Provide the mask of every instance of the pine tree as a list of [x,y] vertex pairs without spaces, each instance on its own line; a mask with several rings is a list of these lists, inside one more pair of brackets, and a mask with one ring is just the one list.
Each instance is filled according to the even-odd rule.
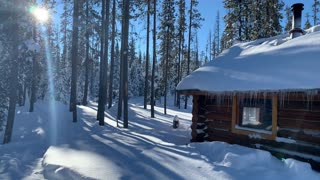
[[[281,26],[280,22],[283,18],[281,11],[283,10],[284,4],[282,1],[283,0],[272,0],[268,1],[265,2],[267,2],[266,13],[266,21],[263,23],[267,25],[266,32],[266,34],[262,37],[265,38],[275,36],[281,34],[282,30],[282,26]],[[262,29],[264,29],[263,27]]]
[[128,46],[128,66],[129,70],[131,68],[133,64],[136,59],[136,50],[135,52],[136,48],[135,50],[136,43],[134,38],[132,37],[134,36],[131,36]]
[[210,47],[212,47],[210,55],[212,55],[215,59],[218,56],[221,50],[220,49],[220,39],[221,41],[220,36],[220,18],[219,11],[218,11],[216,16],[216,20],[215,24],[213,40],[210,45]]
[[210,38],[211,34],[211,29],[209,32],[209,37],[206,44],[205,53],[205,59],[204,63],[206,63],[211,60],[209,59],[210,55],[207,55],[212,53],[209,52],[209,48],[211,48],[211,44],[210,40],[211,42]]
[[[182,58],[183,46],[185,39],[184,34],[185,36],[186,28],[186,22],[185,13],[185,9],[186,3],[185,5],[185,0],[179,0],[178,5],[179,9],[178,26],[178,35],[177,37],[179,42],[178,43],[178,75],[176,83],[176,87],[182,78],[182,68],[181,64]],[[175,103],[176,101],[176,107],[177,105],[180,109],[180,95],[181,94],[177,93],[177,97]]]
[[78,55],[78,37],[79,31],[78,27],[79,23],[79,1],[74,1],[73,23],[72,42],[71,56],[72,62],[72,66],[71,85],[70,106],[70,111],[74,112],[73,113],[73,122],[77,122],[77,106],[76,108],[77,102],[77,67],[78,61],[77,63]]
[[312,14],[313,22],[314,26],[318,24],[319,22],[319,18],[318,16],[320,3],[319,0],[314,0],[313,4],[312,5],[312,10],[313,16]]
[[[38,66],[38,57],[39,57],[37,53],[35,53],[33,54],[32,63],[32,72],[31,87],[30,89],[31,93],[29,109],[29,112],[33,112],[34,110],[34,104],[36,100],[36,96],[37,82],[37,77],[39,73]],[[36,43],[37,41],[37,30],[35,25],[33,28],[33,39]]]
[[230,0],[224,0],[224,8],[227,9],[227,13],[224,17],[225,25],[225,27],[221,40],[223,48],[224,49],[228,48],[232,46],[234,41],[238,39],[237,36],[237,29],[240,27],[235,27],[235,25],[238,25],[237,20],[237,18],[239,14],[238,6],[237,7],[236,1]]
[[214,56],[217,57],[220,53],[220,15],[218,10],[216,17],[215,28],[214,34],[214,38],[215,40],[214,39],[215,47]]
[[57,71],[56,84],[55,82],[56,92],[56,99],[59,101],[67,103],[68,95],[69,97],[70,85],[70,71],[71,61],[70,56],[71,46],[71,36],[69,27],[70,22],[69,20],[71,16],[70,12],[72,11],[71,6],[70,0],[63,0],[63,11],[60,17],[61,21],[60,26],[61,35],[62,35],[60,42],[57,44],[62,45],[62,53],[61,53],[59,69]]
[[[119,91],[119,87],[117,86],[120,86],[120,59],[121,61],[120,55],[121,57],[120,52],[120,50],[118,42],[117,42],[115,46],[114,61],[114,74],[113,83],[114,85],[113,90],[114,92],[118,92]],[[116,94],[112,95],[115,96],[115,95]]]
[[142,67],[141,61],[142,63],[141,57],[139,58],[137,58],[136,53],[135,41],[132,37],[129,43],[128,60],[130,62],[129,65],[129,70],[128,93],[131,97],[142,95],[141,90],[145,86],[143,85],[144,81]]
[[306,13],[306,19],[304,27],[304,29],[308,29],[311,28],[311,24],[309,20],[309,16],[310,17],[309,13]]
[[[53,18],[48,18],[48,20],[46,22],[46,28],[48,41],[47,46],[48,46],[47,49],[52,50],[54,46],[54,41]],[[44,6],[44,7],[50,14],[52,17],[56,13],[54,8],[56,5],[56,0],[43,0]],[[55,69],[56,63],[56,58],[52,56],[54,55],[52,54],[50,54],[50,56],[52,59],[52,64],[54,67]]]
[[169,59],[173,59],[171,55],[172,55],[171,51],[173,50],[174,38],[175,34],[174,33],[174,26],[175,18],[174,13],[175,9],[173,0],[164,0],[162,3],[162,11],[160,14],[160,23],[161,21],[160,29],[159,38],[161,41],[160,46],[161,64],[162,72],[164,76],[162,82],[164,93],[163,91],[164,101],[164,114],[166,114],[167,99],[168,85],[168,79],[169,63]]
[[68,30],[69,18],[68,18],[70,15],[69,4],[69,0],[63,0],[63,12],[60,17],[61,21],[61,28],[63,36],[62,39],[63,50],[62,55],[62,59],[63,63],[61,64],[66,64],[68,61]]
[[116,29],[116,0],[113,0],[112,13],[112,24],[111,41],[111,49],[110,70],[109,83],[109,87],[108,108],[110,109],[112,105],[113,95],[113,90],[114,82],[113,84],[114,78],[115,60],[115,47]]
[[120,61],[120,82],[119,89],[118,108],[117,119],[118,121],[121,117],[122,113],[122,109],[123,107],[124,124],[124,128],[128,128],[128,63],[129,65],[128,58],[128,53],[129,47],[128,43],[129,35],[129,29],[130,9],[130,5],[132,5],[129,0],[122,0],[122,16],[123,14],[121,21],[121,40]]
[[209,61],[213,60],[212,59],[212,51],[211,53],[212,49],[211,46],[212,48],[212,34],[210,29],[209,34],[208,47],[209,45],[208,49],[209,53]]
[[153,58],[152,69],[151,86],[151,118],[155,118],[154,112],[155,98],[155,76],[156,60],[157,56],[156,55],[156,39],[157,35],[156,26],[157,28],[156,24],[157,16],[156,17],[157,11],[157,0],[154,0],[153,7]]
[[[30,43],[31,33],[29,27],[33,26],[30,16],[26,15],[26,11],[14,11],[11,9],[15,9],[17,4],[22,8],[26,8],[30,6],[32,2],[30,1],[25,1],[21,2],[16,0],[6,1],[0,2],[0,6],[4,9],[10,9],[12,11],[7,11],[1,12],[0,23],[1,34],[0,37],[0,44],[3,54],[3,55],[0,61],[1,67],[0,66],[1,73],[4,73],[4,80],[0,80],[0,94],[1,98],[0,103],[0,118],[5,118],[3,113],[7,111],[7,119],[3,143],[5,144],[10,142],[13,131],[13,126],[16,112],[16,105],[18,98],[17,94],[18,92],[19,84],[23,84],[24,79],[20,78],[23,76],[22,74],[21,68],[25,68],[26,62],[21,62],[27,60],[32,57],[28,46],[27,39]],[[2,125],[2,121],[0,124]]]
[[[272,0],[268,1],[258,0],[257,1],[243,0],[236,1],[232,0],[224,0],[224,7],[228,10],[226,15],[224,17],[225,23],[226,25],[221,39],[222,45],[222,49],[228,48],[232,45],[234,41],[249,41],[261,38],[265,38],[281,34],[282,28],[280,22],[283,17],[281,12],[283,8],[284,4],[281,0]],[[252,11],[253,8],[256,11]]]
[[292,14],[291,10],[289,6],[287,6],[286,5],[285,10],[286,24],[284,29],[287,33],[288,32],[292,29]]
[[[106,60],[105,67],[105,73],[104,77],[105,85],[105,89],[103,97],[104,101],[103,99],[105,106],[107,103],[108,85],[108,76],[109,56],[109,35],[110,13],[110,0],[106,0],[106,25],[105,29],[106,33],[105,39],[106,37],[105,44],[105,62]],[[105,107],[103,107],[103,112],[105,109]]]
[[89,37],[89,0],[87,0],[86,3],[86,22],[85,36],[86,42],[85,59],[85,81],[84,94],[82,102],[83,105],[87,105],[88,92],[89,80],[89,50],[90,46]]
[[123,0],[123,13],[122,26],[122,30],[121,41],[122,39],[121,48],[122,52],[121,52],[123,64],[123,69],[122,67],[123,73],[123,102],[124,108],[123,106],[124,112],[124,128],[128,128],[128,52],[128,41],[129,27],[130,11],[129,13],[130,1],[128,0]]
[[109,12],[110,2],[111,1],[107,0],[106,1],[102,1],[102,8],[101,12],[102,16],[101,37],[101,47],[100,66],[99,87],[99,94],[98,107],[97,120],[99,120],[99,125],[104,125],[104,113],[105,109],[106,97],[107,89],[106,91],[107,86],[106,81],[107,83],[107,66],[108,46],[107,48],[108,42],[107,44],[108,38],[108,32],[107,28],[109,20]]
[[[191,46],[192,36],[191,36],[193,28],[196,32],[201,26],[201,20],[202,22],[203,18],[201,18],[201,15],[197,8],[198,2],[197,0],[191,0],[190,4],[190,8],[189,13],[190,14],[189,19],[189,28],[188,43],[188,47],[187,64],[187,74],[188,76],[190,72],[191,50]],[[188,96],[185,96],[185,104],[184,108],[187,109],[187,104]]]
[[[133,58],[133,61],[131,66],[129,70],[129,82],[128,80],[129,86],[129,96],[133,97],[140,96],[144,94],[144,77],[142,69],[143,69],[142,61],[142,57],[141,52],[138,59],[135,55],[135,53],[134,52],[132,57],[129,56],[129,58],[129,59]],[[135,46],[131,46],[133,47],[129,49],[129,54],[130,56],[131,52],[131,51],[135,51]]]
[[193,69],[192,67],[193,71],[199,68],[200,67],[199,54],[199,46],[198,37],[199,36],[195,35],[195,48],[194,46],[195,52],[194,54],[195,58],[194,56],[195,62],[194,68]]
[[[18,77],[18,69],[16,68],[18,63],[18,53],[12,53],[10,66],[11,72],[9,77],[11,82],[9,88],[10,88],[9,93],[9,104],[8,113],[7,124],[3,143],[5,144],[10,142],[12,133],[15,115],[15,111],[17,98],[16,93]],[[12,43],[10,46],[11,52],[18,52],[19,41],[16,35],[18,33],[17,31],[19,26],[18,25],[18,15],[13,13],[11,13],[9,19],[13,22],[9,25],[8,25],[11,29],[11,33],[15,35],[9,37]]]
[[[262,36],[261,35],[260,31],[261,27],[265,26],[264,22],[263,21],[264,19],[261,12],[265,9],[263,4],[263,0],[255,0],[257,1],[252,1],[249,7],[255,10],[253,11],[251,11],[251,10],[246,13],[246,16],[250,16],[246,18],[249,22],[246,27],[246,35],[248,39],[246,40],[251,41],[257,39],[258,39]],[[250,32],[249,34],[247,33]]]
[[144,82],[145,80],[144,91],[144,109],[147,109],[147,104],[148,88],[148,83],[149,77],[148,79],[149,73],[149,39],[150,23],[150,15],[151,1],[149,0],[147,0],[147,27],[146,46],[146,55],[145,72],[145,77]]

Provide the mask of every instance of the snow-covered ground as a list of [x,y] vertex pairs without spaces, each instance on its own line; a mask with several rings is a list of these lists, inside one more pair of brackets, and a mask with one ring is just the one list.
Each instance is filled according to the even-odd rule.
[[[95,119],[97,107],[93,102],[88,106],[78,106],[79,123],[72,123],[71,113],[68,112],[68,106],[56,102],[56,123],[51,122],[49,103],[40,101],[36,104],[35,113],[27,113],[27,107],[18,108],[12,142],[7,145],[0,145],[0,179],[108,179],[233,179],[320,179],[320,174],[310,169],[310,165],[291,159],[280,161],[265,151],[252,149],[236,145],[231,145],[221,142],[190,143],[191,105],[187,111],[169,107],[167,115],[163,115],[163,109],[156,106],[156,118],[150,119],[150,110],[143,110],[142,98],[131,98],[129,109],[129,129],[117,128],[115,118],[117,107],[113,107],[105,113],[106,126],[100,127]],[[178,129],[172,129],[172,120],[176,114],[180,119],[180,125]],[[57,133],[56,145],[50,145],[50,135]],[[56,124],[56,128],[51,126]]]

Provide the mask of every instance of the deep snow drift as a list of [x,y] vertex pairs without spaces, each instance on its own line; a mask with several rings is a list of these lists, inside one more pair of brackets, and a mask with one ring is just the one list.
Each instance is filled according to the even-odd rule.
[[[129,129],[118,128],[114,119],[116,112],[116,108],[112,108],[105,113],[105,122],[108,123],[104,127],[100,127],[95,119],[96,115],[96,104],[92,103],[88,107],[78,106],[79,123],[72,123],[71,113],[68,112],[68,106],[56,102],[57,123],[51,123],[49,115],[49,106],[47,102],[37,102],[34,113],[28,113],[26,108],[18,108],[12,142],[7,145],[0,145],[0,179],[306,179],[311,180],[320,178],[320,174],[312,170],[309,164],[290,159],[280,161],[265,151],[252,149],[236,145],[231,145],[221,142],[189,143],[191,118],[190,112],[173,108],[168,109],[168,115],[162,115],[163,109],[156,106],[156,119],[150,119],[150,110],[143,110],[142,98],[131,98],[129,109]],[[56,145],[50,145],[50,133],[55,128],[58,135]],[[178,129],[172,129],[172,120],[176,114],[180,119],[180,125]],[[56,124],[57,127],[52,127],[52,124]]]
[[201,67],[182,80],[177,87],[178,90],[199,90],[209,92],[214,92],[253,91],[258,91],[267,90],[272,91],[291,90],[320,89],[320,73],[319,69],[320,63],[319,59],[320,55],[320,25],[311,28],[307,30],[305,35],[292,39],[289,38],[289,34],[268,38],[256,40],[251,42],[239,43],[226,50],[214,60]]

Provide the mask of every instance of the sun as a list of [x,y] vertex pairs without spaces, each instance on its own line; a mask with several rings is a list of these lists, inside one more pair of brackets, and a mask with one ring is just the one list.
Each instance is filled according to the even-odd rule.
[[47,22],[49,18],[49,15],[48,10],[42,7],[38,7],[32,6],[30,9],[30,11],[35,17],[38,21],[43,22]]

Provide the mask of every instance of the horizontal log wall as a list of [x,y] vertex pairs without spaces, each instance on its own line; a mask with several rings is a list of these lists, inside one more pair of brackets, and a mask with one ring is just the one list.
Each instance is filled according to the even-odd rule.
[[289,101],[291,100],[282,102],[282,104],[279,108],[278,113],[278,126],[282,128],[307,129],[316,130],[320,130],[320,103],[315,101],[313,102],[303,101],[305,102],[297,101]]

